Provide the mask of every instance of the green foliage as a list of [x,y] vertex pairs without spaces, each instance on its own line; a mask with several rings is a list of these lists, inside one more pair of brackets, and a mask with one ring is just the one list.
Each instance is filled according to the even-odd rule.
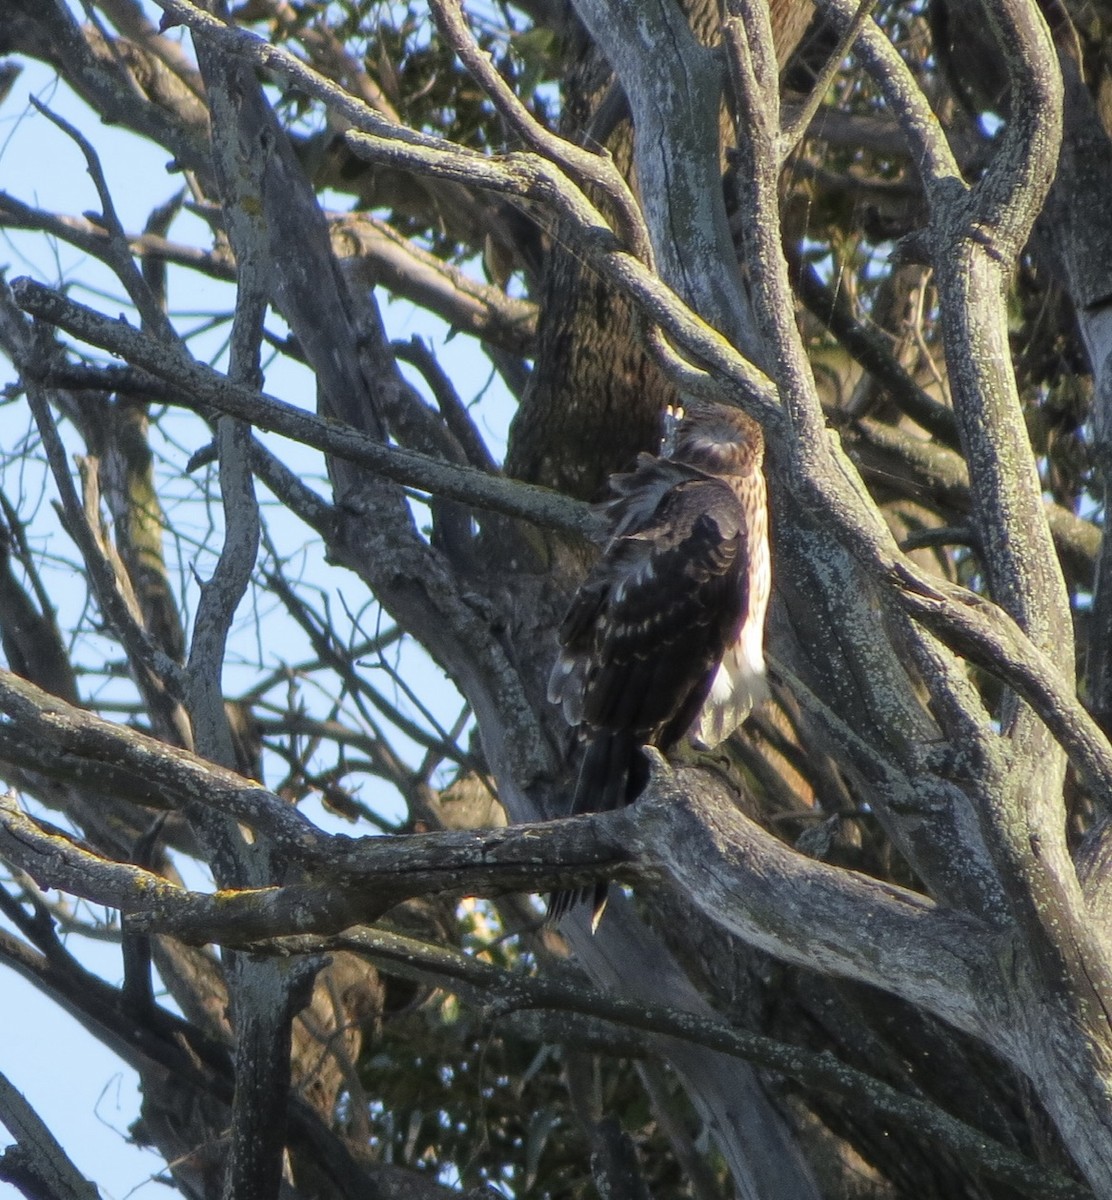
[[[490,1014],[473,995],[464,1000],[440,990],[420,992],[406,1008],[386,1017],[380,1035],[368,1043],[358,1065],[360,1080],[370,1101],[371,1152],[381,1161],[412,1167],[468,1189],[493,1184],[509,1195],[537,1200],[571,1200],[595,1195],[588,1167],[591,1155],[590,1124],[605,1115],[616,1117],[635,1145],[653,1195],[684,1197],[690,1192],[658,1125],[633,1060],[622,1054],[570,1049],[585,1042],[576,1021],[551,1014],[553,1040],[539,1039],[511,1013]],[[528,971],[534,964],[518,938],[497,938],[497,923],[486,906],[466,904],[460,916],[464,949],[504,968]],[[575,1057],[574,1079],[588,1081],[579,1117],[569,1097],[568,1055]],[[685,1099],[677,1093],[672,1102],[694,1137],[699,1131]]]

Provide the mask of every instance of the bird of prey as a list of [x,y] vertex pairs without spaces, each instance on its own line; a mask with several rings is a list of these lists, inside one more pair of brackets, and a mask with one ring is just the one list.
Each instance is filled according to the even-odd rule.
[[[559,632],[560,652],[549,679],[548,695],[586,742],[570,813],[609,811],[634,800],[647,783],[647,765],[640,748],[649,744],[666,753],[688,733],[699,746],[714,747],[732,733],[766,694],[762,631],[771,587],[766,489],[762,472],[763,442],[759,426],[739,410],[703,403],[689,408],[675,430],[673,450],[661,458],[642,453],[633,472],[611,477],[612,497],[601,506],[609,521],[609,536],[602,555],[577,592]],[[555,892],[549,902],[549,920],[557,921],[589,891]],[[606,902],[606,883],[594,887],[594,926]]]

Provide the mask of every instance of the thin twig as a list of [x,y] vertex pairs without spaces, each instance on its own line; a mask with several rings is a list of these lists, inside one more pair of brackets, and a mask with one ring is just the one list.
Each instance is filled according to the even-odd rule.
[[32,95],[28,100],[45,117],[65,133],[77,144],[86,160],[87,168],[96,188],[102,206],[101,219],[108,238],[108,252],[106,258],[123,285],[149,331],[160,338],[170,341],[178,341],[178,336],[161,305],[132,258],[128,239],[120,221],[96,149],[77,128],[54,112]]
[[785,162],[805,135],[810,124],[842,66],[843,61],[851,50],[865,22],[876,5],[877,0],[861,0],[854,18],[843,32],[835,49],[827,58],[822,70],[816,79],[804,104],[793,116],[791,123],[784,126],[780,139],[781,164]]
[[600,190],[614,206],[623,233],[629,239],[632,252],[651,270],[653,266],[651,242],[640,208],[626,180],[606,152],[592,152],[549,132],[535,119],[494,67],[489,55],[480,48],[464,19],[461,0],[429,0],[439,32],[482,87],[497,110],[528,147],[563,171],[582,189],[590,185]]
[[[327,419],[234,383],[215,370],[191,358],[186,351],[155,341],[125,322],[114,321],[30,279],[16,279],[11,290],[20,306],[80,339],[120,356],[158,378],[157,393],[195,411],[214,410],[243,418],[261,429],[273,431],[377,472],[387,478],[434,494],[589,537],[598,535],[598,523],[585,505],[548,489],[494,476],[461,464],[443,462],[417,452],[391,447],[337,420]],[[42,364],[39,368],[46,377],[53,364]],[[36,364],[30,361],[25,369],[33,373]]]
[[183,680],[180,666],[162,650],[135,619],[120,591],[116,575],[90,527],[69,471],[64,447],[43,389],[34,379],[27,379],[27,401],[35,418],[60,497],[67,530],[79,548],[102,613],[119,638],[131,661],[141,670],[147,670],[176,699],[181,700]]
[[407,342],[393,342],[393,349],[398,358],[413,365],[422,375],[433,394],[445,423],[464,453],[471,466],[490,474],[501,474],[500,468],[489,451],[467,409],[450,379],[424,341],[416,334]]
[[0,1159],[0,1179],[14,1185],[27,1196],[48,1196],[53,1200],[98,1200],[98,1188],[79,1172],[41,1118],[4,1075],[0,1073],[0,1121],[16,1141],[16,1147],[7,1149]]

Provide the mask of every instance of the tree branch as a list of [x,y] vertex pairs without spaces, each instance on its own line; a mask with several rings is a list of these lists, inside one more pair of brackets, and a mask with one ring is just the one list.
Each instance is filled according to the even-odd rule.
[[465,20],[460,0],[431,0],[431,7],[439,32],[481,86],[498,111],[526,146],[560,169],[583,191],[592,186],[605,196],[614,207],[620,231],[628,241],[634,253],[651,269],[653,252],[645,221],[633,192],[607,152],[592,152],[550,132],[533,117],[494,67],[489,54],[481,50]]
[[220,766],[130,728],[108,722],[87,711],[69,705],[8,671],[0,671],[0,739],[0,761],[55,778],[80,781],[81,786],[102,788],[134,803],[162,808],[210,807],[269,836],[286,854],[315,854],[327,840],[309,821],[258,784]]
[[374,284],[429,310],[453,327],[515,355],[531,357],[535,351],[537,307],[528,301],[512,298],[496,287],[475,280],[459,268],[414,245],[385,222],[365,213],[331,215],[329,221],[332,245],[343,263],[357,271],[360,279],[369,275]]
[[8,1148],[0,1157],[0,1180],[16,1186],[29,1200],[97,1200],[99,1193],[95,1185],[82,1176],[40,1117],[4,1075],[0,1074],[0,1121],[16,1141],[16,1146]]
[[1084,1200],[1092,1195],[1085,1187],[1053,1171],[1035,1165],[937,1108],[841,1063],[828,1053],[818,1054],[729,1027],[719,1021],[641,1001],[622,999],[550,976],[532,977],[488,964],[480,959],[382,930],[358,930],[327,939],[293,938],[258,945],[262,953],[298,953],[348,949],[364,954],[393,974],[457,990],[462,982],[464,997],[485,1000],[493,1018],[523,1010],[548,1009],[577,1013],[664,1038],[675,1038],[707,1047],[782,1074],[807,1087],[841,1097],[852,1106],[862,1105],[873,1115],[906,1124],[957,1153],[970,1168],[1006,1183],[1036,1199]]
[[341,459],[368,468],[393,481],[470,504],[585,536],[594,536],[599,525],[583,504],[550,490],[494,476],[460,464],[447,463],[416,452],[391,447],[339,421],[327,419],[235,383],[175,347],[163,345],[121,321],[113,321],[27,278],[12,281],[12,294],[24,310],[82,340],[118,356],[152,374],[159,381],[158,392],[172,395],[177,403],[194,411],[211,409],[244,419],[257,427],[286,436]]
[[[283,932],[330,929],[373,918],[408,896],[445,892],[476,894],[583,884],[601,877],[655,878],[664,870],[716,920],[782,959],[845,975],[893,991],[984,1037],[988,1015],[976,1009],[978,975],[992,959],[989,927],[941,909],[916,894],[821,864],[787,848],[736,812],[734,805],[700,777],[676,777],[658,760],[647,798],[633,808],[589,818],[491,830],[362,839],[326,837],[298,818],[262,788],[255,787],[252,805],[243,804],[245,788],[227,788],[239,778],[152,742],[145,757],[150,774],[171,794],[181,794],[184,775],[191,795],[278,838],[286,856],[311,871],[314,883],[205,897],[188,894],[135,867],[109,863],[55,834],[44,832],[9,806],[5,811],[5,853],[40,883],[83,894],[82,871],[95,874],[97,893],[85,897],[142,917],[142,925],[196,940],[236,941]],[[112,738],[121,761],[134,757],[138,734],[121,730]]]

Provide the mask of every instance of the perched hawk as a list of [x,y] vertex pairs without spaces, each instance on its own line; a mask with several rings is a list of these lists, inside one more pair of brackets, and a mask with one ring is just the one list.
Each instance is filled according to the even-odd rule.
[[[609,810],[633,801],[648,781],[642,746],[651,745],[666,753],[688,733],[701,746],[714,747],[736,729],[766,693],[762,641],[770,584],[766,491],[762,470],[763,442],[758,425],[738,410],[702,404],[688,411],[675,431],[673,452],[665,458],[642,454],[633,472],[611,477],[612,498],[603,505],[611,526],[603,554],[578,591],[559,632],[561,650],[550,677],[548,693],[587,742],[571,809],[572,814]],[[556,921],[589,892],[557,892],[549,900],[549,918]],[[600,918],[608,890],[604,882],[594,888],[594,923]]]

